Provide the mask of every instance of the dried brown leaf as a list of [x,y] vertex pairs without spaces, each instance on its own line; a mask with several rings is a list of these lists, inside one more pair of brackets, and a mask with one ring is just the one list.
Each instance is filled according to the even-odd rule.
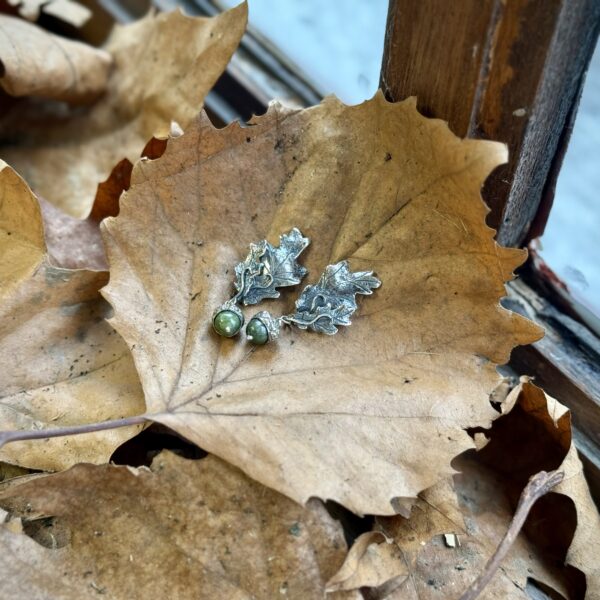
[[[528,598],[525,588],[529,578],[567,598],[583,598],[585,587],[574,567],[586,575],[587,598],[594,600],[600,597],[598,558],[600,539],[600,518],[590,495],[571,436],[569,413],[564,407],[531,383],[524,383],[511,393],[504,406],[504,412],[514,411],[494,423],[489,442],[481,452],[468,452],[452,463],[461,473],[425,491],[413,509],[410,519],[399,517],[377,519],[376,530],[394,542],[386,548],[387,556],[396,557],[396,564],[388,563],[389,581],[371,594],[372,598],[396,600],[456,599],[482,571],[508,528],[514,512],[516,499],[524,481],[545,466],[556,468],[565,473],[563,481],[535,505],[524,529],[489,585],[485,589],[482,598]],[[377,567],[367,556],[381,551],[370,532],[360,537],[350,550],[344,565],[331,582],[338,582],[344,575],[349,584],[342,589],[370,586]],[[453,548],[444,542],[444,534],[457,534],[460,545]]]
[[[569,551],[560,559],[583,572],[586,576],[587,590],[586,599],[600,600],[600,515],[590,493],[572,435],[570,412],[566,407],[529,381],[525,380],[508,397],[503,407],[503,412],[508,413],[507,417],[497,421],[495,437],[498,441],[495,445],[488,444],[482,453],[487,463],[493,465],[513,481],[513,487],[519,487],[529,471],[547,469],[559,469],[565,473],[564,480],[554,489],[554,493],[543,499],[534,510],[536,528],[530,527],[532,535],[540,537],[548,546],[553,533],[558,539],[554,544]],[[512,446],[512,459],[498,450],[503,442]],[[555,524],[548,532],[548,523]]]
[[245,28],[247,13],[246,4],[211,18],[188,17],[179,12],[152,14],[131,25],[116,27],[103,49],[111,55],[114,65],[105,94],[87,110],[72,110],[62,106],[22,101],[4,113],[0,123],[3,138],[11,141],[0,148],[0,155],[20,172],[36,192],[72,216],[85,217],[90,211],[98,184],[106,180],[114,166],[125,157],[132,162],[138,158],[145,144],[152,136],[166,137],[173,119],[184,128],[197,113],[205,96],[221,74],[238,44]]
[[394,579],[408,575],[407,566],[397,545],[390,540],[380,531],[372,531],[363,534],[356,539],[340,570],[327,582],[327,590],[331,592],[343,590],[351,590],[363,587],[378,587]]
[[[91,211],[87,219],[97,223],[108,216],[117,216],[119,211],[119,202],[121,193],[129,188],[134,163],[125,158],[115,165],[107,179],[99,184]],[[177,123],[172,122],[169,137],[161,138],[152,137],[147,143],[140,156],[152,159],[160,157],[164,152],[169,138],[177,137],[183,133]]]
[[[257,480],[303,503],[312,496],[334,499],[357,513],[394,514],[398,498],[413,497],[451,472],[450,459],[474,445],[464,428],[489,425],[497,415],[487,399],[500,380],[494,364],[506,362],[513,346],[537,339],[541,333],[535,325],[499,306],[505,282],[525,257],[522,251],[498,247],[484,221],[487,210],[480,197],[480,188],[489,171],[506,159],[506,149],[498,143],[457,139],[443,121],[426,119],[417,112],[414,100],[389,105],[379,93],[373,100],[352,108],[332,99],[305,111],[287,111],[276,105],[245,129],[235,124],[218,131],[202,116],[180,137],[170,141],[161,159],[136,163],[130,189],[122,198],[120,216],[103,222],[112,278],[103,293],[116,310],[111,322],[131,346],[144,389],[149,416],[237,466]],[[220,339],[211,329],[212,310],[231,295],[233,266],[246,254],[248,244],[266,236],[272,241],[295,225],[313,239],[305,260],[314,282],[326,264],[349,258],[353,269],[375,269],[384,285],[363,302],[352,326],[333,337],[287,331],[278,342],[257,349],[241,341]],[[266,307],[276,314],[291,310],[292,293]]]
[[54,206],[43,199],[39,199],[44,227],[44,234],[49,260],[54,265],[68,269],[87,269],[97,271],[106,271],[108,267],[99,228],[99,221],[94,218],[78,219],[64,213]]
[[[30,470],[14,465],[8,463],[0,462],[0,482],[2,482],[20,476],[29,474]],[[0,515],[0,522],[2,521],[2,517]]]
[[[0,494],[0,504],[22,515],[25,527],[46,549],[25,535],[0,529],[0,596],[63,599],[95,597],[100,593],[115,599],[138,598],[142,589],[159,598],[186,598],[271,599],[281,597],[300,600],[325,598],[324,583],[342,564],[346,547],[340,525],[329,516],[321,502],[313,500],[304,508],[248,479],[238,470],[212,456],[192,462],[165,451],[155,459],[150,470],[111,466],[78,465],[65,472],[21,482],[16,480]],[[337,598],[360,599],[357,593],[345,593]]]
[[[395,569],[389,564],[389,571],[394,577],[371,595],[375,598],[390,600],[427,600],[434,599],[457,600],[469,585],[483,570],[507,529],[513,514],[513,507],[504,490],[502,480],[471,456],[464,456],[452,463],[462,471],[452,481],[445,481],[424,492],[414,508],[410,520],[399,516],[378,519],[377,528],[394,541],[388,552],[396,558]],[[528,578],[532,578],[567,596],[561,571],[522,533],[517,539],[504,563],[483,593],[482,599],[528,599],[525,589]],[[356,571],[361,577],[351,580],[355,586],[369,585],[369,565],[359,561]],[[444,540],[444,534],[456,534],[460,545],[449,547]],[[444,512],[450,504],[459,517],[452,518]],[[357,556],[352,547],[348,557]]]
[[112,60],[108,52],[52,34],[35,25],[11,16],[0,15],[0,86],[11,96],[34,96],[66,101],[74,103],[89,102],[103,92],[106,88]]
[[[138,414],[144,410],[143,395],[129,350],[122,340],[104,319],[109,308],[97,291],[108,279],[106,271],[74,270],[53,265],[47,253],[39,203],[26,184],[12,169],[0,161],[0,355],[2,359],[0,382],[0,429],[43,429],[94,422]],[[124,429],[42,441],[26,441],[9,444],[0,449],[0,460],[28,468],[53,470],[64,468],[81,461],[99,463],[107,461],[115,448],[138,431],[138,426]],[[80,247],[83,262],[90,263],[85,247]]]

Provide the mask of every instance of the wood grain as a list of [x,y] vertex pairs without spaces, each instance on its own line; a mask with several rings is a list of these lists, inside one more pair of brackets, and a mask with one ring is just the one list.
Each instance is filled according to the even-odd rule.
[[600,3],[594,0],[465,0],[456,3],[442,0],[391,0],[389,12],[380,84],[389,100],[398,100],[416,94],[419,108],[423,113],[448,120],[453,131],[459,136],[472,136],[503,141],[509,145],[510,163],[497,169],[485,186],[484,196],[491,209],[490,224],[499,229],[498,238],[503,244],[518,245],[525,240],[543,197],[546,208],[551,204],[555,177],[569,138],[571,117],[579,97],[586,70],[594,48],[600,22]]
[[545,337],[533,345],[517,347],[511,355],[511,367],[519,374],[535,374],[535,382],[548,393],[570,408],[573,421],[574,437],[594,499],[600,506],[600,341],[582,325],[561,312],[521,280],[510,282],[508,287],[509,295],[504,303],[506,307],[526,316],[544,327]]

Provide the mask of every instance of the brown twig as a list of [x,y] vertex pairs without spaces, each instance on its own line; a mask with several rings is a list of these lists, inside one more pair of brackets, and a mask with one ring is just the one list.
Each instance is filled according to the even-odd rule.
[[515,514],[504,537],[494,553],[488,561],[482,573],[469,587],[459,600],[475,600],[492,578],[518,536],[525,521],[532,507],[538,499],[542,497],[563,480],[565,472],[559,471],[553,471],[549,473],[542,471],[531,477],[521,494]]
[[77,425],[73,426],[49,429],[0,431],[0,449],[8,442],[38,439],[43,439],[89,433],[140,424],[148,421],[148,417],[141,415],[88,424]]

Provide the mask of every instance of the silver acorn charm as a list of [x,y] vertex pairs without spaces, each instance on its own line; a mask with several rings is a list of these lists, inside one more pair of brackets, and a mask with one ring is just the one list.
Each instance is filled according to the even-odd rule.
[[351,324],[350,318],[357,309],[356,294],[371,295],[374,289],[380,286],[381,282],[371,271],[351,272],[347,260],[326,267],[317,284],[305,287],[295,304],[296,309],[293,313],[279,317],[274,317],[266,311],[259,312],[250,320],[246,328],[247,339],[254,344],[261,345],[279,337],[281,325],[293,325],[304,330],[309,330],[330,335],[337,333],[339,326],[347,326]]
[[307,272],[306,268],[298,264],[297,259],[310,242],[296,227],[289,232],[280,236],[280,243],[277,248],[265,240],[250,245],[250,252],[244,261],[235,266],[235,284],[236,294],[216,309],[213,314],[213,327],[218,334],[225,337],[233,337],[239,332],[244,323],[244,316],[237,304],[250,305],[256,304],[267,298],[277,298],[281,295],[277,288],[299,284]]

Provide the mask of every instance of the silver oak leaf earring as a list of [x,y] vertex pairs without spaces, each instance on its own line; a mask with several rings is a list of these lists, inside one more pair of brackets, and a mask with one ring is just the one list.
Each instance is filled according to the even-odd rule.
[[332,335],[338,332],[338,326],[347,326],[351,324],[350,316],[358,309],[356,301],[356,294],[371,295],[382,283],[371,271],[351,272],[347,260],[326,267],[317,284],[305,287],[295,304],[296,309],[293,313],[279,317],[274,317],[267,311],[258,312],[248,323],[246,330],[247,339],[254,344],[263,345],[279,336],[282,325],[294,325],[301,329]]
[[212,321],[214,330],[220,335],[226,337],[233,337],[239,332],[244,323],[244,316],[237,304],[250,305],[256,304],[267,298],[278,298],[281,294],[276,288],[297,285],[306,274],[308,270],[297,263],[297,259],[310,242],[296,227],[280,237],[280,244],[277,248],[265,240],[250,244],[250,252],[244,261],[236,265],[235,270],[236,279],[234,284],[237,293],[214,311]]

